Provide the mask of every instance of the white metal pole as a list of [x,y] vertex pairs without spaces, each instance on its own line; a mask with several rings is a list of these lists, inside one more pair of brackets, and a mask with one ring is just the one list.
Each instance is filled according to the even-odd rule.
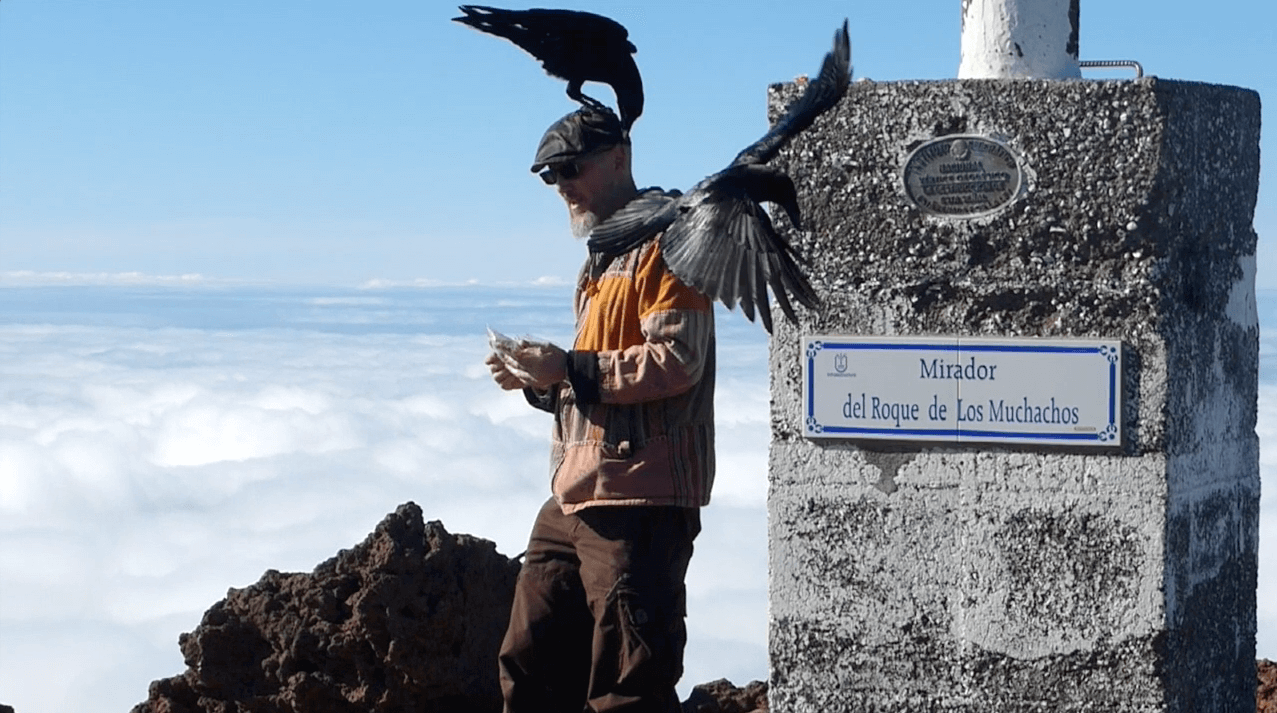
[[959,79],[1006,78],[1068,79],[1081,77],[1078,61],[1078,0],[962,0],[961,58],[958,73]]

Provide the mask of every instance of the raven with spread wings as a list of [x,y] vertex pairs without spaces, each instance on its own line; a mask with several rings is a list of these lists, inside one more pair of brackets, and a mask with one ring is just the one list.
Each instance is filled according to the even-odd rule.
[[[618,256],[651,239],[659,239],[663,257],[674,276],[731,309],[739,303],[746,318],[754,322],[756,311],[769,334],[772,330],[768,287],[789,320],[798,321],[791,300],[812,309],[819,301],[802,268],[803,257],[776,230],[762,203],[773,203],[782,208],[795,228],[801,225],[796,188],[786,173],[766,165],[787,143],[843,98],[851,76],[848,24],[844,20],[816,78],[809,81],[803,93],[762,138],[742,150],[726,168],[710,176],[685,193],[654,188],[645,190],[592,230],[588,243],[591,252]],[[584,81],[604,81],[613,87],[626,131],[642,111],[642,84],[631,56],[635,50],[625,29],[613,20],[591,13],[540,9],[512,11],[476,6],[461,6],[466,16],[455,20],[511,40],[541,61],[549,74],[569,81],[568,95],[587,106],[598,108],[600,103],[580,93]]]

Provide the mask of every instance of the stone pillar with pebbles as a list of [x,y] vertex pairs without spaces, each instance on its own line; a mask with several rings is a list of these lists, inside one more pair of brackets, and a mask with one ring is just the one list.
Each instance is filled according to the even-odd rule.
[[[771,346],[772,434],[769,495],[771,704],[780,713],[855,711],[1237,711],[1253,706],[1259,483],[1256,423],[1258,324],[1254,295],[1260,104],[1256,93],[1240,88],[1156,79],[1106,80],[1000,79],[854,84],[843,102],[782,153],[777,162],[797,180],[806,225],[788,235],[808,256],[823,308],[778,329]],[[771,89],[773,116],[798,90],[787,84]]]

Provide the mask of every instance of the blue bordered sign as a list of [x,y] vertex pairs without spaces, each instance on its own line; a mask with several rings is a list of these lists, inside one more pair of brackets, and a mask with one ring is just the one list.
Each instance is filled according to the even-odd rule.
[[1121,443],[1121,343],[1116,341],[1025,339],[1005,340],[947,337],[895,338],[826,335],[803,338],[803,433],[809,438],[841,438],[960,442],[990,442],[1115,447]]

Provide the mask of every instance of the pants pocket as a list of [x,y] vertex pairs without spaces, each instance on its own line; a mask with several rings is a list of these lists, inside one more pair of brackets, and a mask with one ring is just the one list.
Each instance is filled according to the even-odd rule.
[[641,681],[648,669],[652,667],[654,656],[652,645],[653,633],[650,624],[652,617],[636,593],[628,589],[617,590],[614,608],[619,639],[618,664],[617,681],[623,686]]
[[629,586],[620,585],[613,590],[614,600],[610,607],[617,637],[617,684],[620,689],[672,687],[682,675],[682,654],[686,639],[684,609],[678,601],[661,603],[653,602]]

